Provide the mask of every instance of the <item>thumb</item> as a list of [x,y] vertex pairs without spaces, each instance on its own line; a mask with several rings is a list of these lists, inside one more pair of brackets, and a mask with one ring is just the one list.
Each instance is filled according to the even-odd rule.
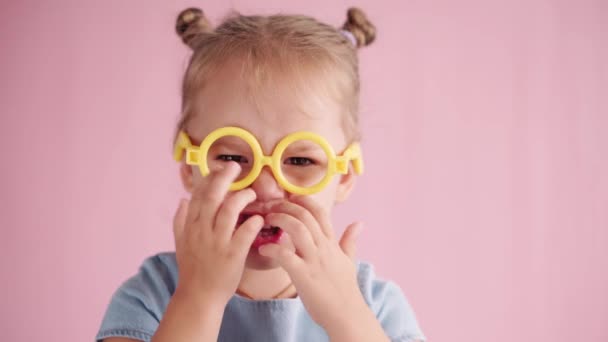
[[181,199],[173,220],[173,230],[175,242],[177,245],[177,242],[181,237],[184,230],[187,214],[187,209],[190,202],[186,199]]
[[340,238],[339,244],[344,253],[348,256],[354,261],[355,260],[356,244],[356,240],[364,225],[360,222],[354,222],[347,227],[342,235],[341,240]]

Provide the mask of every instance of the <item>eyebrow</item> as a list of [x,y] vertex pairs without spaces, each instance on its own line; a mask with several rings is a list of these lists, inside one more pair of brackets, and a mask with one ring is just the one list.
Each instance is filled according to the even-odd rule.
[[[236,150],[244,148],[251,150],[251,147],[243,140],[237,137],[227,136],[216,141],[210,146],[213,147],[224,147],[231,148]],[[229,138],[234,138],[232,139]]]
[[313,152],[317,152],[322,151],[320,152],[324,153],[323,149],[319,146],[313,143],[311,144],[307,144],[303,146],[301,145],[293,147],[293,145],[289,146],[288,147],[285,151],[289,151],[291,153],[296,153]]
[[[233,149],[237,150],[240,149],[245,148],[250,151],[252,150],[251,146],[244,140],[236,136],[224,136],[212,144],[211,147],[224,147]],[[293,153],[318,152],[325,154],[325,151],[321,147],[314,142],[305,139],[300,141],[306,142],[303,144],[291,145],[286,148],[285,152]],[[191,139],[191,143],[195,146],[199,147],[202,141]]]

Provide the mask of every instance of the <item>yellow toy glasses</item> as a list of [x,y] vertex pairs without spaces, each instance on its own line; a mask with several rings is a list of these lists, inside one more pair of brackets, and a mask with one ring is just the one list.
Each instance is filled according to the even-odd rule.
[[181,161],[185,150],[187,165],[198,165],[202,176],[208,176],[211,170],[228,161],[238,162],[242,168],[241,173],[231,185],[230,190],[240,190],[250,185],[256,180],[264,166],[268,165],[271,169],[275,179],[281,187],[291,193],[307,195],[321,191],[331,180],[335,174],[347,174],[351,160],[356,174],[363,174],[363,163],[359,143],[350,144],[341,155],[336,155],[331,145],[322,137],[315,133],[303,131],[290,134],[281,140],[275,148],[271,156],[264,155],[260,143],[251,133],[244,129],[237,127],[223,127],[215,130],[205,137],[200,146],[194,146],[185,131],[180,131],[175,144],[174,157],[175,161]]

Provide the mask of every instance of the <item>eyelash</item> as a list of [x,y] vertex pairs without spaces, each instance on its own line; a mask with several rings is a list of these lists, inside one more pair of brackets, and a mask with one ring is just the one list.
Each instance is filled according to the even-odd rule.
[[238,155],[220,155],[216,158],[219,160],[226,161],[235,161],[239,163],[246,163],[248,162],[246,158],[242,156]]
[[301,161],[299,162],[305,161],[305,164],[295,163],[291,165],[302,166],[314,165],[316,163],[312,159],[304,157],[289,157],[291,158],[287,158],[286,161],[291,161],[296,160]]
[[[286,164],[288,161],[290,165],[303,166],[313,165],[316,163],[312,159],[304,157],[290,157],[285,160]],[[235,161],[239,163],[246,163],[248,162],[246,158],[242,156],[238,155],[220,155],[216,158],[219,160],[226,161]]]

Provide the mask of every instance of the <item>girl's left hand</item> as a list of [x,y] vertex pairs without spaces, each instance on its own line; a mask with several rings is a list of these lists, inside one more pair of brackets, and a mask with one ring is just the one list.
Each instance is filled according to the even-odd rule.
[[266,215],[265,220],[267,224],[280,227],[289,234],[296,248],[296,252],[278,244],[267,244],[260,247],[258,251],[261,255],[276,259],[289,274],[307,311],[315,322],[327,329],[359,310],[365,309],[366,305],[358,285],[355,261],[355,244],[357,236],[362,227],[361,223],[355,222],[346,228],[339,242],[335,240],[333,230],[328,216],[324,209],[308,197],[298,196],[292,200],[273,203],[270,209],[271,213]]

